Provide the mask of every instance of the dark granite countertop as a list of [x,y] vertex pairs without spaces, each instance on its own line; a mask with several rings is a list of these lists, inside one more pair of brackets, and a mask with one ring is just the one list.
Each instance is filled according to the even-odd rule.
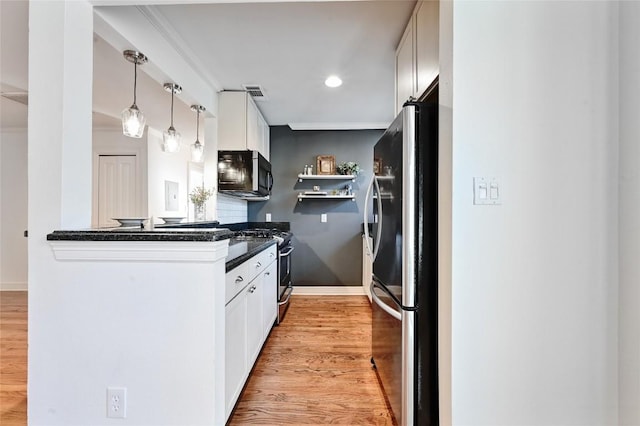
[[[216,228],[220,227],[219,221],[198,221],[196,222],[183,222],[170,224],[164,223],[159,224],[155,224],[155,228],[165,228],[163,229],[170,228]],[[225,225],[222,225],[222,228],[230,228]]]
[[277,243],[276,239],[266,238],[259,238],[243,239],[234,237],[234,232],[226,228],[216,228],[217,223],[200,223],[194,224],[188,223],[181,226],[158,226],[151,229],[136,227],[126,227],[102,228],[79,230],[57,230],[47,235],[47,240],[52,241],[183,241],[188,242],[229,240],[228,254],[225,261],[225,270],[228,272],[255,255]]
[[52,241],[183,241],[187,242],[210,241],[216,241],[229,239],[233,236],[233,232],[225,228],[159,228],[149,229],[137,227],[117,227],[115,228],[101,228],[82,230],[57,230],[52,233],[47,235],[47,240]]
[[225,271],[228,272],[241,264],[250,258],[277,243],[275,239],[265,238],[254,238],[250,240],[244,240],[232,238],[229,245],[228,254],[226,260]]

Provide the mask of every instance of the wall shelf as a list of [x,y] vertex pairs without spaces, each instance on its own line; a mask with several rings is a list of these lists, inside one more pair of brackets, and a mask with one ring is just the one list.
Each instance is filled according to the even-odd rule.
[[305,199],[322,200],[350,200],[355,202],[355,195],[318,195],[298,194],[298,201],[301,202]]
[[303,180],[350,180],[353,182],[355,182],[356,175],[314,175],[298,174],[298,178],[299,182],[303,182]]

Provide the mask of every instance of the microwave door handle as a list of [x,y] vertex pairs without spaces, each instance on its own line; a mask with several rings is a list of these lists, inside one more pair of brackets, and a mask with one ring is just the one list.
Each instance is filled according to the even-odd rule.
[[269,171],[267,174],[269,182],[269,186],[268,190],[269,194],[271,193],[274,183],[274,181],[272,173]]

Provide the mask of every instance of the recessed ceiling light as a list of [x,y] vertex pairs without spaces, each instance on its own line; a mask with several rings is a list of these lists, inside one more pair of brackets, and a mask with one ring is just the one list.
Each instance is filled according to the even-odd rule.
[[325,81],[325,85],[332,88],[338,87],[342,85],[342,80],[337,76],[333,75],[328,77]]

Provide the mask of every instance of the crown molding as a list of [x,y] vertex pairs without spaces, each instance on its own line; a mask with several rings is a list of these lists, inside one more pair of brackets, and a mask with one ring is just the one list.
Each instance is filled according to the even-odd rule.
[[194,51],[178,33],[172,25],[158,9],[156,6],[136,6],[140,12],[160,34],[164,39],[193,70],[198,75],[211,86],[214,92],[218,92],[222,89],[220,84],[216,78],[210,73]]

